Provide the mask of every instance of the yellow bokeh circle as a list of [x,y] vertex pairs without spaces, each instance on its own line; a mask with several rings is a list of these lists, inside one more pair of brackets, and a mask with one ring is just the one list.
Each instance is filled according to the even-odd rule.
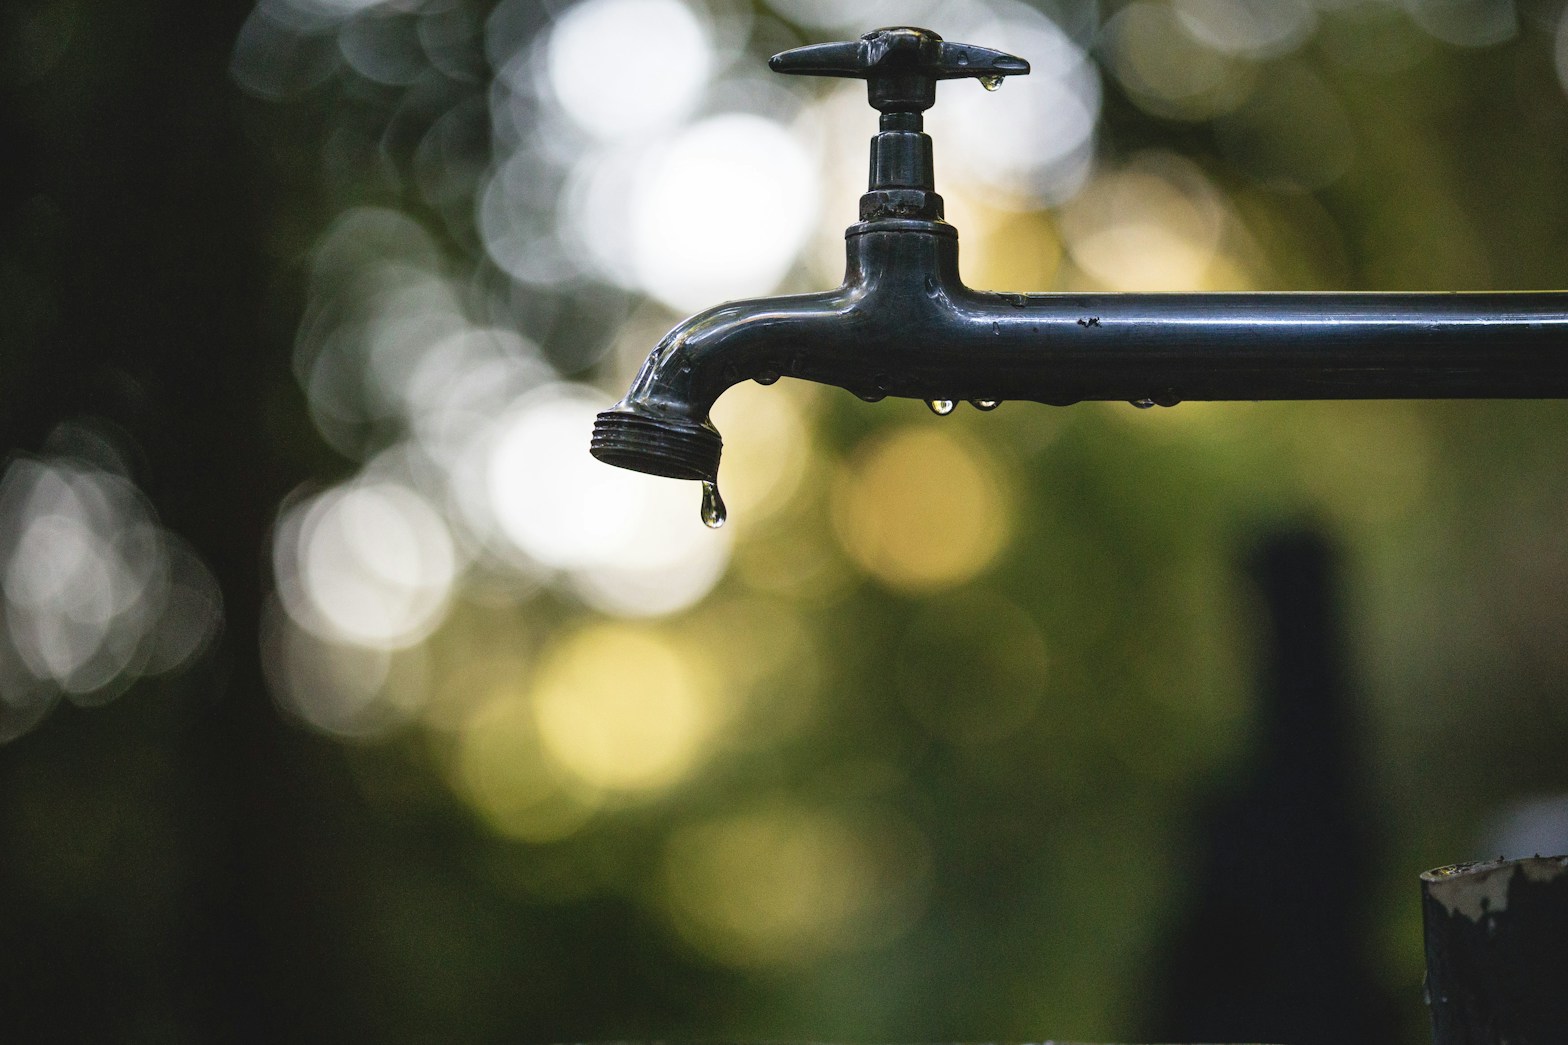
[[825,955],[882,945],[906,932],[923,912],[929,884],[929,853],[926,838],[891,810],[862,811],[858,814],[779,801],[684,827],[668,838],[663,861],[667,909],[679,930],[697,948],[727,964],[741,966],[805,963]]
[[576,632],[547,654],[534,685],[533,702],[541,746],[563,768],[588,785],[610,791],[641,791],[673,784],[695,765],[718,722],[709,673],[694,655],[655,630],[628,624],[601,624]]
[[1006,545],[1013,529],[1012,502],[996,463],[982,447],[955,430],[914,424],[869,438],[857,448],[835,484],[832,522],[846,554],[866,573],[891,588],[916,594],[946,588],[968,581],[987,568]]

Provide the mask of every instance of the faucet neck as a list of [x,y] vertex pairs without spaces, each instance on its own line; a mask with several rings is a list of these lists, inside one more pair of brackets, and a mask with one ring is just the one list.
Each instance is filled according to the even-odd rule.
[[963,287],[958,268],[958,233],[954,227],[941,220],[884,218],[854,224],[846,230],[847,267],[844,285],[860,294],[875,295],[890,292],[909,301],[931,297],[948,296],[961,292]]
[[923,120],[920,112],[889,112],[881,116],[879,133],[873,137],[871,142],[868,192],[860,198],[860,219],[870,221],[884,218],[938,220],[944,217],[943,199],[935,192],[932,138],[923,132]]

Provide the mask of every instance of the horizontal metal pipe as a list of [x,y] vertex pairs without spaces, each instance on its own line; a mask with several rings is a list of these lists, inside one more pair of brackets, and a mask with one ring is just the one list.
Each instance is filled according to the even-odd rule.
[[[1568,398],[1568,293],[1382,294],[1195,294],[995,295],[970,293],[954,294],[953,324],[940,324],[934,337],[961,340],[966,350],[946,366],[947,398],[1018,398],[1051,401],[1099,399],[1216,400],[1426,398]],[[889,389],[890,394],[923,394],[924,390]]]

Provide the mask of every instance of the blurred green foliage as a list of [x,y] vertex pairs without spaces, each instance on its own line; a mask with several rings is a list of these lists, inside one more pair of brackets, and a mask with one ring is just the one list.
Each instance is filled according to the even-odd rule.
[[[142,4],[134,9],[58,0],[5,14],[0,201],[0,412],[8,449],[34,453],[61,420],[102,416],[134,447],[133,479],[210,564],[226,593],[222,645],[181,677],[145,679],[105,708],[62,705],[33,732],[0,749],[0,1020],[7,1039],[541,1041],[632,1039],[960,1040],[1129,1039],[1152,1033],[1169,944],[1203,867],[1202,809],[1244,783],[1256,753],[1255,687],[1267,626],[1241,566],[1260,537],[1290,527],[1320,530],[1342,551],[1343,614],[1355,673],[1355,814],[1371,833],[1364,928],[1375,977],[1400,1010],[1401,1042],[1424,1041],[1417,871],[1475,856],[1509,800],[1567,791],[1568,415],[1558,403],[1187,404],[1173,410],[1017,405],[938,420],[917,404],[768,389],[798,398],[812,444],[794,495],[736,541],[727,577],[698,605],[657,622],[609,622],[559,590],[502,598],[478,583],[459,591],[444,624],[393,669],[428,681],[420,710],[371,740],[327,737],[276,710],[262,681],[260,644],[272,521],[292,488],[344,478],[359,465],[323,439],[289,367],[295,326],[308,314],[310,250],[337,214],[355,205],[398,209],[426,229],[445,267],[568,375],[619,389],[629,364],[609,346],[647,304],[597,284],[521,290],[488,262],[472,217],[489,141],[463,137],[434,176],[419,158],[434,125],[492,89],[481,30],[489,8],[455,0],[438,8],[464,62],[433,82],[379,83],[315,52],[337,47],[324,23],[278,60],[315,73],[269,102],[242,96],[226,72],[247,5]],[[1552,289],[1568,283],[1568,103],[1559,73],[1561,4],[1519,1],[1514,33],[1484,48],[1444,43],[1395,4],[1319,4],[1310,37],[1284,55],[1232,58],[1248,103],[1194,116],[1129,92],[1103,36],[1084,40],[1106,67],[1096,170],[1110,175],[1155,154],[1191,164],[1222,202],[1225,267],[1202,278],[1260,289]],[[526,724],[496,740],[500,769],[476,771],[474,709],[589,670],[608,641],[673,650],[718,703],[699,751],[654,785],[618,786],[614,760],[540,783],[517,766],[541,743]],[[980,566],[937,583],[899,584],[856,548],[855,485],[898,465],[896,438],[935,427],[973,468],[1004,533]],[[1053,271],[1058,288],[1095,278],[1071,247],[1050,260],[1006,258],[1003,235],[974,236],[965,271]],[[742,63],[811,37],[781,11],[757,3]],[[560,829],[508,818],[508,800],[545,787]],[[1129,4],[1051,8],[1065,23],[1112,23]],[[945,510],[942,475],[911,476],[934,511]],[[1009,222],[1071,223],[1043,205]],[[518,15],[542,33],[562,4]],[[626,693],[656,680],[620,663]]]

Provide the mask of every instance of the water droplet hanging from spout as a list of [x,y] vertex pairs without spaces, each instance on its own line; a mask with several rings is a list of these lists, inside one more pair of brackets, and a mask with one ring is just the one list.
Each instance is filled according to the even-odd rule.
[[939,416],[946,416],[953,413],[956,405],[953,400],[940,399],[928,400],[927,404],[931,411]]
[[719,493],[716,483],[712,481],[702,481],[702,487],[703,495],[701,513],[703,523],[710,529],[718,529],[723,526],[727,519],[727,509]]
[[987,75],[979,78],[980,82],[985,89],[989,91],[996,91],[1001,85],[1004,78],[1000,75]]
[[1140,409],[1148,409],[1153,408],[1156,404],[1152,398],[1140,398],[1142,399],[1131,400],[1130,404]]
[[777,372],[765,371],[756,375],[753,379],[757,384],[766,386],[776,383],[780,376]]
[[983,411],[990,411],[995,409],[1001,404],[999,400],[980,399],[970,400],[972,406],[977,409]]

